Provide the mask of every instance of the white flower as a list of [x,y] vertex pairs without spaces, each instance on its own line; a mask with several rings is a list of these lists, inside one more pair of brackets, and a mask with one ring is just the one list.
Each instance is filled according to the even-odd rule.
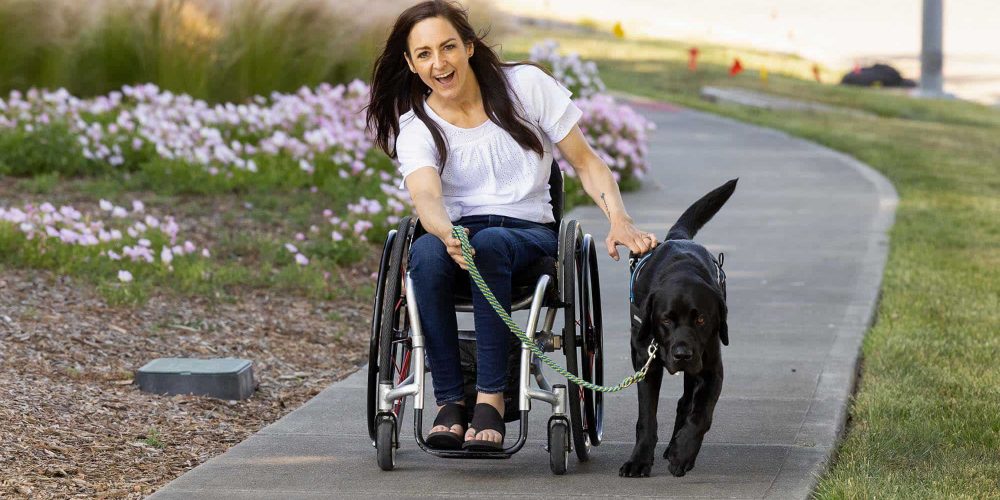
[[163,263],[168,265],[172,262],[173,258],[173,254],[170,248],[164,246],[161,251],[161,255],[160,256]]
[[289,252],[294,254],[299,252],[296,246],[291,243],[287,243],[286,242],[285,247]]
[[309,259],[304,255],[300,253],[299,253],[295,255],[295,257],[296,263],[302,266],[308,265],[309,261]]
[[101,199],[99,203],[101,210],[107,211],[111,211],[113,208],[113,204],[107,200]]
[[118,273],[118,278],[120,281],[125,283],[130,282],[134,279],[132,275],[129,271],[125,270],[120,270]]

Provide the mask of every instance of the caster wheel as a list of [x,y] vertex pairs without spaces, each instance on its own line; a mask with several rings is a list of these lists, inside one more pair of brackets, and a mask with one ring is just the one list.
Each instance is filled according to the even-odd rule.
[[549,424],[548,442],[548,446],[550,458],[550,467],[554,475],[562,475],[566,473],[568,467],[569,447],[569,430],[568,426],[564,421],[556,420]]
[[377,461],[380,468],[385,471],[390,471],[394,469],[395,463],[396,439],[396,425],[392,418],[381,418],[376,427],[376,441]]

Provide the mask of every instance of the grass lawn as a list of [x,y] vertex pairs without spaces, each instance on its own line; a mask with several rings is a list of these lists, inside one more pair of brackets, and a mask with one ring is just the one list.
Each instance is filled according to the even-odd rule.
[[[559,40],[563,51],[575,51],[596,62],[608,88],[666,101],[778,129],[850,154],[885,174],[897,188],[900,198],[883,285],[883,295],[875,326],[869,332],[863,346],[863,372],[850,411],[849,429],[829,471],[822,477],[815,495],[820,498],[881,498],[1000,497],[1000,362],[1000,252],[1000,111],[969,103],[914,100],[894,92],[821,85],[812,80],[811,63],[793,56],[702,44],[699,70],[693,74],[686,69],[688,44],[663,41],[620,40],[595,34],[527,32],[507,40],[503,47],[506,60],[523,58],[533,43],[550,35]],[[836,106],[842,110],[824,113],[761,110],[706,102],[698,97],[704,85],[745,88]],[[728,76],[728,66],[737,54],[747,71],[733,79]],[[820,75],[825,82],[835,82],[834,74],[824,69]],[[768,69],[768,81],[761,81],[759,67]]]

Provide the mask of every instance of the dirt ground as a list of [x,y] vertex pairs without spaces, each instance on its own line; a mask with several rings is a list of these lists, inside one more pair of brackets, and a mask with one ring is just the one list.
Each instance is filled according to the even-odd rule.
[[[227,301],[153,296],[143,307],[109,307],[101,296],[81,282],[46,271],[0,269],[0,471],[0,498],[142,498],[181,474],[225,450],[305,402],[335,380],[345,377],[366,361],[371,305],[361,299],[337,303],[276,295],[258,290],[238,294],[235,300]],[[133,382],[134,370],[158,357],[237,357],[251,360],[259,389],[246,401],[227,401],[195,396],[160,396],[141,393]],[[366,264],[344,274],[350,284],[370,280],[371,265]]]

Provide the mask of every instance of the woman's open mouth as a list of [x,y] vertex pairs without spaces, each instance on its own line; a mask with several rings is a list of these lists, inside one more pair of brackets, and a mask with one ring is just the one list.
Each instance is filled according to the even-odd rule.
[[435,76],[435,80],[436,80],[443,86],[448,86],[454,81],[455,77],[455,71],[453,70],[441,76]]

